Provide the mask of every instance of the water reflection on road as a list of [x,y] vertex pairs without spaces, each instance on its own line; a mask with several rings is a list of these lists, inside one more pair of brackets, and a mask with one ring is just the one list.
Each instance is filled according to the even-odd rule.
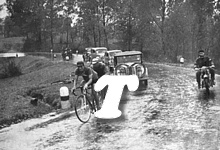
[[207,104],[212,105],[216,105],[220,106],[220,85],[219,87],[220,80],[220,76],[218,75],[216,75],[216,85],[214,87],[210,88],[210,93],[208,93],[204,90],[206,89],[201,89],[198,94],[198,100],[202,101],[200,102],[203,103],[205,106],[206,104],[209,105]]

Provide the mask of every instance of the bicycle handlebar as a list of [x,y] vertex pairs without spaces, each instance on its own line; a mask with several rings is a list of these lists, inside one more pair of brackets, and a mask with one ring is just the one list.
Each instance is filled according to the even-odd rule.
[[200,71],[204,69],[208,69],[213,67],[208,66],[204,66],[200,68],[196,68],[193,70],[199,71],[200,69]]
[[[76,89],[81,89],[81,92],[84,93],[85,93],[87,89],[86,88],[84,92],[83,90],[83,86],[78,86],[80,87],[75,88],[72,92],[73,95],[77,96],[77,94],[75,92]],[[91,89],[91,86],[89,86],[88,89]]]
[[73,95],[77,96],[77,94],[75,92],[76,89],[82,88],[82,86],[78,86],[80,87],[75,88],[72,92]]

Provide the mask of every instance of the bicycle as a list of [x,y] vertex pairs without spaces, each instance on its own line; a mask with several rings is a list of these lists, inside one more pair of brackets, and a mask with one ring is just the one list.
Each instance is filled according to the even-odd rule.
[[[98,110],[97,105],[95,101],[95,97],[93,91],[92,93],[88,92],[88,90],[83,91],[83,87],[82,86],[78,86],[73,92],[73,95],[77,96],[74,106],[75,112],[77,117],[80,121],[84,123],[88,122],[92,114]],[[96,92],[97,94],[99,105],[100,106],[101,106],[103,101],[103,96],[102,98],[101,92]],[[78,96],[75,92],[76,89],[80,89],[81,90],[81,94]],[[87,89],[91,89],[91,85],[90,87]]]

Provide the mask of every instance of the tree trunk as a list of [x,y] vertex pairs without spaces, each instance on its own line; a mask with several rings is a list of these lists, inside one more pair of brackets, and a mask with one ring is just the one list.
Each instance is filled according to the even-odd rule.
[[129,14],[128,27],[128,50],[130,51],[131,50],[132,40],[132,28],[131,21],[132,15],[131,17],[132,13],[132,3],[131,5],[132,1],[133,0],[130,0],[129,9]]
[[94,46],[97,47],[97,42],[96,44],[97,41],[95,29],[95,26],[93,26],[93,34]]
[[102,4],[103,8],[102,7],[103,11],[102,9],[103,16],[102,14],[103,20],[103,26],[104,38],[104,42],[105,48],[106,46],[108,50],[109,49],[108,40],[108,38],[106,28],[105,15],[105,4],[104,0],[103,1],[103,6]]
[[53,13],[54,9],[53,11],[53,5],[54,1],[52,0],[51,1],[51,6],[50,19],[50,24],[51,22],[50,29],[51,27],[50,33],[51,45],[51,49],[55,48],[54,47],[53,38]]
[[68,48],[69,44],[69,25],[67,21],[67,33],[66,31],[67,35],[67,40],[66,38],[67,44],[66,45]]
[[162,2],[162,18],[161,33],[161,42],[162,46],[161,47],[164,55],[166,55],[165,45],[164,38],[164,27],[165,15],[166,5],[166,1],[164,0]]
[[102,40],[101,42],[102,37],[101,39],[102,36],[101,35],[101,30],[99,25],[98,28],[98,43],[100,47],[102,44]]

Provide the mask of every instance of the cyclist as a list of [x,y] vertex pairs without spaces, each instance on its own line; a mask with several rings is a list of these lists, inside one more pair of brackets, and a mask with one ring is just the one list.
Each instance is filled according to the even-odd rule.
[[194,66],[195,70],[197,70],[196,77],[198,85],[199,90],[201,85],[200,81],[201,71],[198,69],[201,68],[204,66],[210,67],[209,68],[209,69],[211,76],[211,81],[213,85],[215,84],[214,79],[215,81],[215,70],[213,68],[215,67],[213,62],[212,59],[208,58],[210,57],[205,57],[205,53],[204,50],[199,50],[198,54],[199,56],[196,60]]
[[[92,61],[91,68],[92,66],[93,70],[97,72],[98,76],[98,78],[99,78],[106,74],[110,74],[110,72],[108,66],[105,65],[100,58],[94,58]],[[104,99],[107,91],[107,87],[106,87],[102,90],[101,91],[102,99]]]
[[95,99],[97,106],[98,107],[99,107],[98,104],[99,104],[97,96],[95,93],[94,89],[94,85],[97,81],[98,80],[98,76],[97,74],[92,68],[88,67],[85,66],[83,61],[79,61],[78,63],[77,61],[77,67],[75,71],[75,77],[76,77],[73,84],[73,88],[71,90],[72,93],[76,88],[77,83],[78,81],[78,77],[81,76],[83,77],[83,79],[81,83],[80,82],[80,86],[83,86],[83,90],[88,89],[88,86],[92,85],[91,86],[92,93],[95,97]]
[[93,70],[97,72],[98,76],[98,78],[99,78],[106,74],[109,74],[109,70],[108,66],[104,65],[106,64],[102,62],[100,58],[94,58],[92,61],[91,68],[92,66]]

